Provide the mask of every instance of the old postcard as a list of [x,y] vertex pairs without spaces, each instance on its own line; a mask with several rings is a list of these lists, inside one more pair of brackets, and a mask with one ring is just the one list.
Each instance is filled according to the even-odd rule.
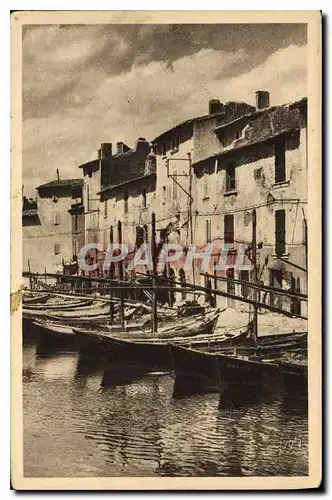
[[178,490],[274,489],[317,488],[321,481],[321,20],[320,12],[76,12],[17,12],[12,15],[12,304],[12,484],[15,489]]

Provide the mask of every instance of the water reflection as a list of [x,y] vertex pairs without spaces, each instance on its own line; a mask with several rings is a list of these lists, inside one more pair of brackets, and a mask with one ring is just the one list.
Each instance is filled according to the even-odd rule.
[[[130,370],[119,364],[105,365],[99,360],[90,361],[82,357],[70,346],[48,345],[44,338],[24,345],[23,353],[24,411],[24,471],[26,476],[72,476],[76,477],[99,476],[144,476],[163,475],[186,476],[197,475],[206,476],[295,475],[307,474],[307,400],[284,393],[283,386],[272,388],[252,388],[239,392],[228,386],[221,393],[207,394],[174,394],[174,378],[170,373],[152,372],[139,367]],[[289,440],[298,439],[296,449],[287,445]]]

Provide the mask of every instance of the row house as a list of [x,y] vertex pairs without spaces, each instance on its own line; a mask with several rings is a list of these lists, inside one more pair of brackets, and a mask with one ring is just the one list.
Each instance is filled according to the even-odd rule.
[[[111,143],[102,143],[96,159],[80,165],[83,178],[65,181],[59,179],[38,187],[37,205],[26,202],[23,218],[25,268],[27,260],[37,270],[54,270],[64,262],[76,262],[80,248],[85,244],[99,244],[99,250],[93,249],[89,254],[91,262],[99,261],[101,273],[108,242],[119,242],[118,222],[121,221],[121,238],[129,250],[129,258],[143,243],[152,241],[152,212],[156,217],[156,243],[181,243],[185,250],[183,259],[168,266],[168,275],[180,281],[211,285],[201,273],[199,260],[189,269],[183,265],[188,247],[191,243],[202,249],[209,243],[213,245],[210,273],[214,273],[212,266],[220,257],[220,244],[227,244],[230,250],[227,262],[226,276],[250,281],[253,277],[248,269],[237,269],[236,264],[240,246],[245,253],[243,264],[251,265],[252,215],[254,209],[257,215],[258,277],[263,284],[306,293],[307,235],[307,100],[303,99],[284,106],[270,106],[268,91],[257,91],[256,96],[256,107],[242,102],[221,102],[215,99],[209,101],[208,114],[187,120],[161,134],[150,142],[140,137],[131,148],[122,142],[117,142],[115,152]],[[251,291],[246,287],[215,280],[214,286],[249,297]],[[31,237],[46,244],[43,259],[38,259]],[[243,308],[243,304],[220,298],[220,306]],[[269,300],[272,305],[280,306],[280,296],[262,295],[261,300]],[[300,303],[290,300],[287,306],[295,312],[300,312]]]
[[[214,132],[219,141],[219,151],[193,163],[194,176],[196,180],[195,209],[198,215],[194,236],[199,245],[218,240],[234,248],[233,256],[226,272],[227,276],[249,281],[251,277],[249,270],[236,269],[235,262],[239,244],[248,253],[244,263],[250,263],[252,232],[252,211],[256,209],[258,250],[257,259],[259,280],[266,285],[306,293],[307,287],[307,100],[303,99],[288,105],[270,107],[268,92],[257,92],[257,110],[215,127]],[[247,287],[241,285],[237,291],[235,284],[219,282],[219,288],[248,297],[250,293]],[[263,294],[259,300],[269,300],[272,306],[280,306],[281,295]],[[298,313],[302,311],[298,300],[283,299],[287,308]],[[223,299],[219,302],[230,307],[245,307],[239,302]]]
[[102,267],[109,242],[119,243],[118,223],[121,222],[121,240],[127,245],[130,258],[136,249],[143,243],[151,240],[151,217],[154,204],[156,179],[155,156],[148,141],[143,138],[139,138],[132,149],[124,143],[119,141],[116,145],[116,150],[113,154],[111,143],[102,143],[98,153],[98,159],[91,161],[80,166],[83,171],[84,182],[83,199],[85,222],[85,244],[93,244],[97,243],[101,248],[89,251],[90,264],[99,261],[100,267],[98,272],[102,272]]
[[23,199],[22,221],[23,241],[23,271],[42,272],[63,272],[64,265],[68,266],[73,263],[74,250],[72,243],[72,216],[69,211],[71,206],[77,201],[83,185],[83,179],[60,179],[59,174],[57,179],[41,185],[37,187],[37,195],[36,200]]
[[184,269],[184,263],[186,256],[186,250],[190,244],[197,244],[196,236],[197,212],[195,208],[197,191],[197,181],[193,169],[193,163],[220,151],[220,142],[214,132],[215,128],[221,124],[235,119],[253,110],[253,107],[245,103],[230,102],[223,104],[218,100],[214,99],[209,102],[208,114],[188,120],[166,131],[153,140],[152,144],[156,155],[157,177],[156,198],[157,228],[161,242],[181,243],[185,250],[183,259],[170,265],[170,275],[183,282],[187,281],[195,282],[199,281],[199,273],[194,265],[191,269]]
[[[121,241],[128,246],[128,258],[125,263],[125,268],[128,261],[140,247],[144,243],[152,242],[151,223],[152,213],[155,207],[156,179],[155,156],[148,141],[144,138],[139,138],[132,149],[121,142],[117,144],[116,154],[112,156],[109,162],[103,166],[101,177],[100,195],[101,217],[101,242],[105,253],[108,244],[111,240],[115,243]],[[121,230],[117,224],[121,221]]]

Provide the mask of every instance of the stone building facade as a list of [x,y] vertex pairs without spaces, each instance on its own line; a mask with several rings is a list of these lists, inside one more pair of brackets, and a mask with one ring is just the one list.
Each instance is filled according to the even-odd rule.
[[23,203],[22,221],[23,225],[23,271],[39,272],[43,273],[46,269],[47,273],[63,272],[63,264],[68,264],[72,262],[73,255],[72,232],[72,224],[71,215],[68,211],[72,203],[73,190],[83,185],[82,179],[76,179],[62,180],[58,179],[39,186],[37,188],[37,197],[34,203],[34,208],[26,210]]
[[[192,164],[196,180],[195,210],[199,215],[195,229],[195,238],[198,245],[218,239],[234,246],[235,254],[239,245],[243,245],[250,255],[250,247],[252,239],[252,211],[256,209],[258,253],[257,258],[259,279],[266,285],[306,293],[307,236],[307,101],[305,99],[288,105],[261,109],[216,128],[215,132],[220,141],[220,152]],[[250,273],[238,271],[231,264],[227,271],[229,276],[247,280],[251,279]],[[270,301],[271,305],[280,306],[280,296],[270,294],[260,298]],[[299,311],[299,303],[284,298],[289,309]],[[243,304],[224,299],[219,302],[229,306],[242,308]],[[248,291],[244,287],[234,287],[231,291],[247,295]],[[220,288],[227,290],[227,284],[219,282]]]
[[[100,263],[100,273],[109,241],[118,242],[118,223],[121,222],[122,242],[129,246],[129,258],[143,243],[152,241],[151,224],[152,212],[156,217],[156,243],[181,243],[185,249],[182,260],[169,264],[167,273],[180,281],[207,285],[207,278],[201,274],[200,259],[189,269],[184,270],[184,262],[191,244],[203,249],[208,242],[213,246],[210,273],[214,274],[212,265],[220,259],[220,245],[227,243],[230,249],[226,271],[215,272],[215,276],[226,276],[251,281],[251,271],[236,269],[235,264],[240,252],[244,252],[243,263],[250,266],[252,254],[252,212],[256,210],[258,251],[257,258],[259,280],[264,284],[306,293],[307,237],[307,99],[281,106],[270,106],[268,91],[257,91],[255,107],[246,103],[210,101],[208,114],[190,119],[164,132],[150,142],[140,137],[132,149],[123,143],[117,143],[114,152],[111,143],[102,143],[97,158],[80,166],[83,176],[82,181],[74,180],[76,188],[75,195],[71,191],[73,187],[57,181],[39,187],[38,212],[41,226],[32,213],[24,217],[25,244],[28,249],[28,233],[38,234],[47,225],[49,238],[46,267],[53,267],[77,253],[82,244],[97,243],[101,249],[93,251],[90,257]],[[216,280],[212,284],[223,290],[249,297],[251,292],[245,287]],[[66,242],[59,225],[55,228],[51,221],[53,214],[63,205],[69,220],[63,215],[63,232],[70,231],[72,236]],[[280,306],[280,296],[264,294],[259,298],[276,306]],[[242,303],[220,298],[219,305],[228,307],[247,308]],[[286,307],[297,312],[305,312],[295,300],[285,299]],[[55,254],[53,246],[61,245],[61,252]]]

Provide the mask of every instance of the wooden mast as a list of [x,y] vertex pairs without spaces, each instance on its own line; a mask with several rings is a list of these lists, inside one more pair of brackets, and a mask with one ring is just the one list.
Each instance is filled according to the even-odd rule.
[[[120,323],[123,328],[124,326],[124,301],[123,290],[121,287],[120,294]],[[118,222],[118,239],[119,247],[122,243],[122,224],[120,220]],[[123,265],[121,259],[118,264],[119,266],[119,281],[123,281]]]
[[[113,322],[114,318],[114,305],[112,300],[113,292],[113,282],[112,284],[114,277],[114,266],[112,261],[111,259],[110,268],[110,277],[111,281],[109,293],[110,299],[111,300],[110,305],[110,312],[111,322]],[[111,225],[110,229],[109,242],[113,253],[113,244],[114,240],[113,233],[113,228]]]
[[[252,213],[252,265],[253,267],[252,280],[256,285],[257,281],[257,227],[256,210],[254,209]],[[257,345],[258,328],[257,301],[257,289],[253,289],[253,302],[254,300],[253,308],[252,339],[255,346]]]
[[153,265],[152,286],[153,287],[152,294],[152,307],[151,311],[152,331],[153,333],[157,333],[157,301],[156,278],[156,256],[157,258],[156,251],[156,221],[155,214],[153,211],[151,221],[152,230],[151,228],[151,249]]

